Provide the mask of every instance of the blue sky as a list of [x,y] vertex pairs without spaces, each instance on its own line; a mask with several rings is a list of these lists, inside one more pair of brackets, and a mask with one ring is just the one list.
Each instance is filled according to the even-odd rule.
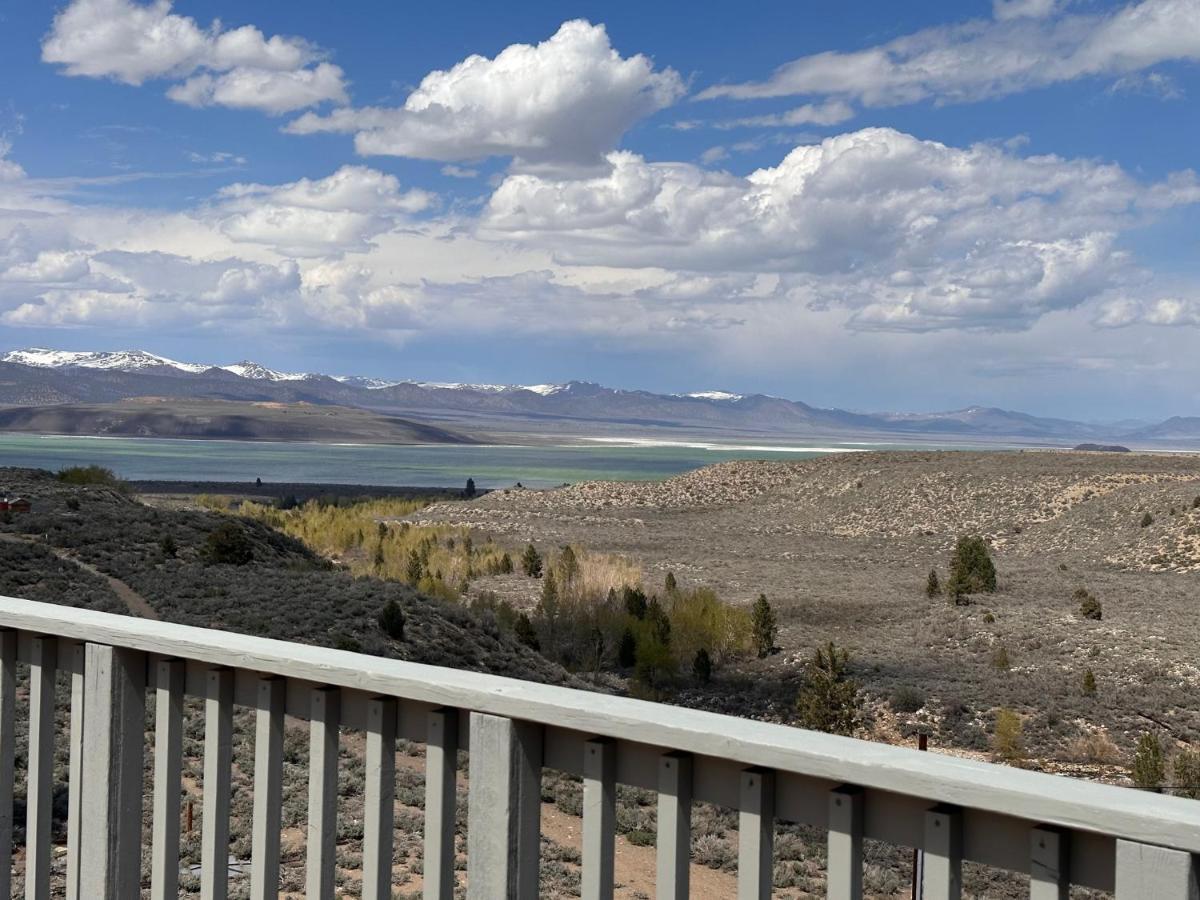
[[1199,181],[1193,171],[1200,139],[1200,0],[998,0],[994,3],[480,4],[435,5],[77,0],[68,4],[14,4],[0,12],[0,344],[84,349],[144,348],[178,358],[225,363],[248,357],[276,367],[442,380],[545,382],[576,378],[650,389],[760,391],[854,409],[931,409],[983,403],[1097,419],[1200,413]]

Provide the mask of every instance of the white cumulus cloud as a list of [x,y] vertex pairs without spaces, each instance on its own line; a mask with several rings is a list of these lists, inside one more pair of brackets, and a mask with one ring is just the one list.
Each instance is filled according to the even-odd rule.
[[321,51],[300,37],[266,36],[253,25],[223,31],[219,21],[204,29],[193,18],[173,13],[171,0],[159,0],[146,4],[130,0],[74,0],[57,15],[42,45],[42,60],[59,65],[69,75],[111,79],[135,86],[156,78],[181,81],[168,90],[168,97],[193,106],[217,105],[262,110],[276,115],[328,102],[347,103],[344,75],[339,67],[321,60]]
[[356,150],[363,155],[395,155],[447,161],[473,160],[489,156],[511,156],[530,163],[585,165],[597,164],[628,129],[640,119],[675,102],[685,90],[682,78],[671,68],[656,70],[651,60],[641,54],[624,58],[611,46],[605,27],[580,20],[565,22],[553,36],[536,45],[513,44],[491,59],[474,54],[449,69],[429,72],[400,108],[342,108],[324,117],[308,113],[287,126],[290,133],[341,132],[354,134]]

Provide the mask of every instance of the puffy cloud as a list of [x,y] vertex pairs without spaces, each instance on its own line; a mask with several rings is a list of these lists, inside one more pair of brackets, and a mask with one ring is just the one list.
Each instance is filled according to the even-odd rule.
[[1200,61],[1200,5],[1193,0],[1143,0],[1104,14],[1054,15],[1062,4],[1041,0],[997,0],[992,21],[978,20],[955,26],[930,28],[858,52],[825,52],[797,59],[778,68],[767,81],[711,87],[699,94],[699,98],[729,97],[743,99],[800,95],[850,98],[868,106],[889,106],[933,98],[943,102],[962,102],[1003,95],[1085,77],[1128,75],[1168,61]]
[[1100,328],[1119,328],[1137,324],[1170,327],[1185,326],[1200,327],[1200,297],[1174,298],[1162,298],[1150,301],[1142,301],[1123,296],[1101,304],[1093,321]]
[[537,45],[512,44],[492,59],[474,54],[449,69],[430,72],[400,108],[340,109],[325,117],[309,113],[287,126],[291,133],[339,132],[354,133],[356,150],[362,155],[395,155],[448,161],[469,160],[492,156],[512,156],[529,163],[589,165],[598,163],[636,121],[676,101],[685,90],[681,77],[672,69],[655,70],[653,62],[641,54],[625,58],[612,48],[605,27],[578,20],[564,23],[553,36]]
[[1147,187],[1115,165],[1050,156],[1023,158],[989,144],[957,149],[887,129],[866,129],[793,149],[780,164],[741,178],[680,163],[652,164],[629,152],[612,153],[607,175],[582,179],[555,179],[525,172],[508,176],[489,201],[481,221],[480,236],[548,247],[564,264],[670,268],[703,272],[778,272],[792,276],[795,297],[811,305],[851,307],[854,327],[914,330],[950,327],[1021,328],[1047,311],[1073,307],[1113,286],[1131,262],[1114,244],[1114,235],[1147,219],[1155,210],[1200,201],[1200,185],[1192,173],[1182,173]]
[[154,79],[188,79],[168,89],[168,97],[193,106],[217,105],[258,109],[277,115],[330,101],[347,102],[342,69],[321,60],[319,51],[303,39],[276,35],[268,38],[252,25],[224,31],[218,22],[203,30],[193,18],[173,14],[171,0],[156,0],[148,5],[129,0],[75,0],[58,14],[42,46],[43,61],[60,65],[67,75],[112,79],[135,86]]
[[234,240],[276,247],[283,252],[299,256],[325,256],[369,248],[373,237],[393,227],[399,218],[426,210],[436,203],[436,196],[420,189],[402,190],[399,181],[393,176],[363,166],[344,166],[332,175],[318,180],[304,179],[284,185],[236,184],[223,189],[214,210],[220,230]]
[[16,181],[25,177],[25,172],[21,166],[7,158],[11,150],[11,143],[0,136],[0,182],[9,181]]

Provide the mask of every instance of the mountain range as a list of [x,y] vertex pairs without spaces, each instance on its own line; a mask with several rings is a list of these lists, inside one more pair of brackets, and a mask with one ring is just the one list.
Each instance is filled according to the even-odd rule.
[[711,389],[680,395],[616,389],[578,380],[562,384],[508,385],[396,381],[360,376],[282,372],[248,361],[224,365],[181,362],[144,351],[68,351],[32,347],[0,354],[0,408],[113,403],[137,397],[331,405],[450,424],[477,432],[510,435],[667,435],[756,436],[761,438],[826,437],[843,440],[1012,441],[1052,444],[1104,440],[1155,446],[1200,444],[1200,417],[1174,417],[1161,423],[1105,425],[1042,417],[985,406],[930,413],[857,412],[815,407],[800,401]]

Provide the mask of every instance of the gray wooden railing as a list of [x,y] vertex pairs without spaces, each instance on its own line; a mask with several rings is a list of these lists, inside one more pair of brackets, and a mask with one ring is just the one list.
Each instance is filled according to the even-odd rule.
[[[30,672],[26,898],[49,898],[55,672],[71,672],[67,894],[74,899],[138,897],[140,881],[146,691],[155,694],[150,896],[173,899],[178,892],[183,698],[202,697],[205,704],[201,880],[203,898],[226,897],[233,711],[236,704],[256,711],[251,897],[278,896],[284,714],[311,723],[306,892],[311,899],[334,896],[339,729],[366,732],[366,808],[363,843],[363,896],[369,900],[391,897],[395,744],[398,736],[427,744],[424,871],[425,897],[452,897],[455,865],[454,830],[457,749],[469,749],[467,872],[469,897],[537,897],[541,770],[544,765],[583,777],[582,897],[612,896],[616,784],[658,791],[657,897],[687,897],[691,804],[703,800],[739,811],[738,894],[746,900],[771,896],[774,822],[805,823],[828,831],[828,896],[853,899],[863,893],[863,839],[924,849],[924,896],[930,900],[960,896],[964,859],[1030,875],[1031,898],[1065,898],[1070,884],[1114,891],[1119,899],[1195,900],[1200,806],[1197,802],[630,699],[278,641],[0,597],[0,857],[11,850],[16,666],[27,663]],[[9,897],[10,883],[0,878],[0,900]]]

